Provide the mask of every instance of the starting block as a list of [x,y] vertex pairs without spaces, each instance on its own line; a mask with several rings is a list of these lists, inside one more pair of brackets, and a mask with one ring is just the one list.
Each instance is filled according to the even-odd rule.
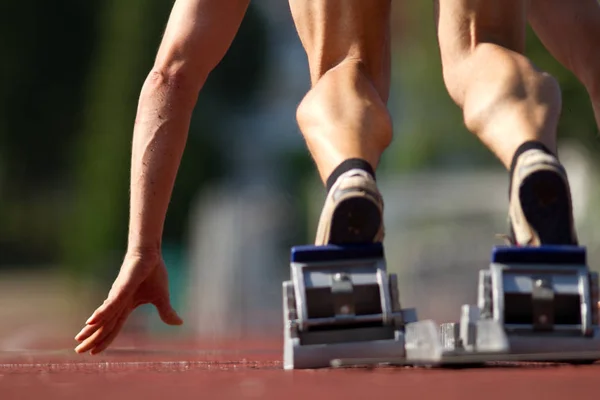
[[284,369],[290,369],[382,364],[405,365],[431,365],[436,366],[504,361],[542,361],[580,363],[592,363],[600,359],[600,331],[598,314],[599,286],[598,274],[587,269],[585,248],[572,246],[516,247],[494,247],[489,268],[479,272],[477,305],[463,305],[459,322],[438,325],[429,320],[418,321],[415,309],[401,309],[396,274],[387,274],[382,245],[363,246],[300,246],[292,249],[291,264],[292,280],[283,283],[284,313]]
[[545,246],[541,247],[497,247],[493,249],[490,269],[479,271],[478,306],[463,305],[460,323],[441,324],[440,337],[444,351],[443,362],[454,363],[485,361],[542,361],[593,362],[600,359],[600,330],[598,326],[598,274],[589,270],[586,264],[586,251],[584,247],[564,246]]
[[[410,323],[399,319],[396,336],[398,343],[397,352],[400,356],[390,353],[383,357],[378,354],[388,349],[378,348],[378,352],[372,352],[366,347],[351,355],[342,350],[324,355],[331,360],[330,366],[374,365],[378,364],[439,366],[509,361],[592,363],[600,359],[600,331],[598,317],[599,285],[598,274],[589,270],[586,264],[586,251],[584,247],[564,246],[545,246],[541,247],[494,247],[489,268],[479,272],[478,298],[477,305],[463,305],[459,322],[441,324],[432,328],[432,321],[416,321],[416,313]],[[339,353],[339,358],[332,359]],[[402,339],[404,351],[402,355]]]
[[423,349],[410,345],[411,332],[417,332],[431,339],[425,341],[425,345],[432,344],[437,348],[424,352],[437,359],[441,350],[437,337],[437,325],[432,321],[417,322],[416,309],[402,309],[399,300],[396,275],[387,273],[382,244],[367,245],[323,246],[298,246],[291,249],[291,280],[283,283],[284,334],[284,369],[295,369],[330,367],[333,360],[346,358],[360,359],[369,357],[409,359],[418,355]]

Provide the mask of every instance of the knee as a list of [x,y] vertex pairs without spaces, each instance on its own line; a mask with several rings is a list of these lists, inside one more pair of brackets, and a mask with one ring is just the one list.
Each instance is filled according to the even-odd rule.
[[312,127],[319,127],[318,131],[328,128],[328,124],[335,124],[334,129],[349,129],[369,132],[372,143],[382,151],[390,145],[392,138],[392,121],[385,102],[381,97],[372,80],[364,71],[361,61],[347,60],[325,72],[317,81],[298,106],[296,114],[296,118],[305,135],[310,134]]

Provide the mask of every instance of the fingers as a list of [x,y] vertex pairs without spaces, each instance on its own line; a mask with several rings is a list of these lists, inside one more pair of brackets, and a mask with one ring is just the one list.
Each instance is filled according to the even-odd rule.
[[99,329],[102,325],[98,324],[94,324],[92,325],[87,325],[76,335],[74,339],[80,342],[86,339]]
[[119,318],[123,314],[120,314],[113,319],[103,324],[97,324],[98,328],[78,345],[75,349],[75,352],[80,353],[85,353],[93,348],[113,331]]
[[81,343],[75,348],[75,352],[79,354],[85,353],[95,346],[95,342],[97,338],[107,331],[111,330],[112,327],[107,325],[102,325],[90,336]]
[[168,297],[159,299],[153,303],[157,309],[160,317],[163,322],[169,325],[182,325],[183,321],[171,305]]
[[[78,346],[74,349],[78,353],[84,353],[88,351],[93,350],[101,344],[104,343],[109,336],[115,336],[120,331],[123,324],[133,309],[130,307],[126,307],[116,316],[105,324],[101,326]],[[92,354],[97,354],[98,352],[92,352]]]
[[106,335],[101,338],[96,342],[94,347],[91,349],[90,354],[95,355],[103,351],[111,344],[118,334],[122,328],[126,320],[132,311],[132,309],[127,309],[116,319],[115,324],[111,331]]
[[94,312],[86,322],[86,325],[93,325],[100,324],[106,322],[110,320],[116,315],[120,314],[120,313],[127,303],[124,299],[114,298],[112,299],[108,299],[98,308]]
[[93,325],[104,321],[108,321],[116,315],[119,314],[128,302],[126,298],[132,296],[133,292],[130,284],[126,284],[113,287],[110,292],[108,297],[100,307],[98,307],[86,322],[87,325]]
[[127,307],[128,301],[123,301],[119,302],[119,299],[114,297],[106,300],[92,315],[88,320],[85,327],[75,336],[75,340],[82,342],[81,344],[76,347],[75,352],[82,353],[88,351],[90,347],[89,346],[97,341],[111,330],[117,319]]
[[113,285],[106,300],[92,315],[86,322],[87,325],[92,325],[102,321],[106,321],[122,311],[124,305],[129,303],[128,299],[131,298],[140,285],[147,277],[150,270],[148,266],[154,266],[154,264],[125,262],[121,269],[118,276]]

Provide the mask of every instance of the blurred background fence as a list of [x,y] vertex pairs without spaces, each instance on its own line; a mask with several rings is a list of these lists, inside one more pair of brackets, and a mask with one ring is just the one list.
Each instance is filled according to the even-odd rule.
[[[70,339],[92,310],[102,300],[120,266],[126,243],[130,143],[139,90],[151,67],[172,2],[100,0],[47,2],[36,0],[2,4],[0,53],[0,279],[0,350],[30,346],[40,334]],[[162,327],[155,312],[147,306],[136,312],[126,327],[150,333],[239,337],[254,332],[277,333],[281,323],[281,281],[287,279],[289,246],[311,242],[325,194],[295,121],[295,108],[310,86],[306,60],[285,1],[253,1],[239,33],[225,59],[210,76],[198,102],[165,227],[164,255],[170,274],[174,302],[186,321],[185,328]],[[389,108],[394,121],[394,140],[377,172],[386,203],[386,248],[389,268],[400,274],[401,298],[406,305],[417,306],[422,316],[443,319],[456,318],[460,304],[475,301],[476,271],[486,266],[496,233],[506,233],[508,177],[494,157],[464,128],[459,110],[447,95],[443,85],[431,2],[395,2],[393,12],[393,83]],[[575,77],[551,58],[536,37],[528,32],[528,53],[537,65],[556,76],[563,87],[564,105],[560,125],[561,155],[572,181],[577,223],[582,243],[588,247],[591,268],[600,267],[600,178],[598,174],[598,135],[587,93]]]

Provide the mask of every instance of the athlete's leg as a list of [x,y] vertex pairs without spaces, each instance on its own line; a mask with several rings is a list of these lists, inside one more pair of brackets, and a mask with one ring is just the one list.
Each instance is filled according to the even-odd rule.
[[573,72],[584,85],[590,95],[598,127],[600,130],[600,3],[596,0],[579,0],[575,1],[553,0],[532,0],[529,12],[529,20],[533,28],[542,42],[558,61]]
[[301,40],[308,57],[312,87],[299,106],[297,112],[298,123],[324,183],[328,185],[329,192],[319,226],[316,243],[321,244],[331,242],[358,242],[380,240],[383,234],[381,219],[381,200],[372,175],[378,164],[381,154],[391,141],[392,132],[391,119],[386,107],[389,89],[390,71],[389,21],[391,0],[347,0],[341,1],[319,0],[290,0],[291,11]]
[[556,146],[556,126],[561,105],[560,90],[555,80],[550,76],[536,69],[528,59],[522,55],[524,49],[526,20],[526,0],[487,1],[477,0],[439,0],[438,31],[445,83],[452,98],[463,109],[465,125],[474,133],[496,154],[506,167],[510,167],[513,154],[522,143],[529,140],[539,140],[554,152]]
[[492,151],[511,172],[510,206],[509,210],[514,239],[518,244],[569,243],[576,242],[572,219],[570,191],[564,170],[556,158],[556,129],[561,107],[560,89],[554,78],[539,70],[523,55],[528,7],[528,0],[437,0],[438,31],[445,82],[450,95],[462,109],[466,126]]

